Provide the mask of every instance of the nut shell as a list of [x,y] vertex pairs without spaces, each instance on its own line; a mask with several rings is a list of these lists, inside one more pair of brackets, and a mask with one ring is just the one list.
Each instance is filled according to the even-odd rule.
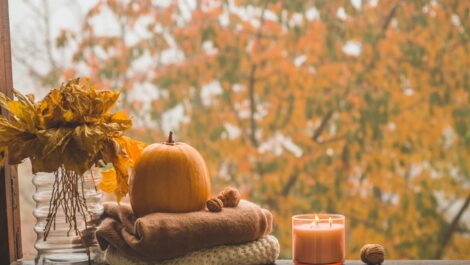
[[96,240],[95,235],[96,228],[86,228],[88,229],[81,230],[79,234],[72,239],[72,244],[82,244],[82,246],[87,248],[91,246],[95,243],[94,241]]
[[240,202],[241,196],[239,192],[236,188],[230,187],[228,187],[224,189],[217,197],[218,198],[223,202],[223,206],[226,207],[234,207],[238,206],[239,202]]
[[221,211],[223,207],[223,203],[220,199],[216,198],[210,198],[206,203],[206,205],[209,211],[212,212],[219,212]]
[[378,244],[365,244],[361,249],[361,260],[365,263],[369,264],[370,265],[375,265],[380,264],[384,262],[384,251],[385,253],[384,247]]

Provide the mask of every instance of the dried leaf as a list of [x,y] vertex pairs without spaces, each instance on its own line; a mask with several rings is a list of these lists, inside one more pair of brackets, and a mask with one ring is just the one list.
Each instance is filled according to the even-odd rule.
[[23,95],[17,91],[13,91],[17,100],[10,100],[4,94],[0,94],[0,106],[9,110],[12,114],[11,121],[0,116],[0,152],[8,151],[10,164],[20,164],[26,157],[31,159],[33,172],[52,172],[63,166],[67,170],[82,174],[94,165],[104,162],[113,163],[114,169],[105,172],[106,178],[102,186],[106,192],[115,192],[119,201],[128,191],[129,167],[133,166],[135,160],[146,144],[131,139],[122,135],[124,131],[132,128],[132,122],[124,112],[109,113],[115,104],[119,96],[119,92],[111,91],[101,91],[89,85],[88,80],[82,82],[77,78],[62,84],[60,88],[54,89],[39,102],[35,104],[33,95]]
[[10,101],[8,102],[7,103],[7,108],[14,116],[14,118],[18,119],[22,125],[23,128],[30,132],[34,132],[36,129],[36,119],[35,110],[24,103],[20,101]]
[[13,125],[7,120],[2,116],[0,116],[0,145],[7,145],[12,141],[18,138],[23,132],[24,131],[20,129]]
[[[133,139],[126,136],[123,136],[116,138],[116,140],[122,148],[123,147],[126,153],[133,162],[138,158],[141,154],[144,148],[148,146],[147,144]],[[132,162],[132,165],[133,167],[133,163]]]
[[35,109],[34,99],[34,95],[33,94],[29,94],[25,95],[21,94],[19,91],[15,90],[13,90],[13,93],[18,100],[20,101],[29,107],[29,108],[34,109]]
[[117,186],[116,171],[113,169],[115,168],[112,168],[101,172],[102,178],[100,185],[99,183],[99,188],[105,192],[110,193],[114,192],[116,190]]
[[113,161],[113,166],[116,172],[117,188],[116,186],[115,194],[116,196],[118,201],[128,193],[129,189],[128,181],[129,177],[129,174],[127,166],[128,166],[128,158],[127,158],[123,155],[119,155],[117,160]]
[[64,116],[65,121],[69,122],[73,121],[74,117],[73,113],[70,111],[66,111],[63,116]]

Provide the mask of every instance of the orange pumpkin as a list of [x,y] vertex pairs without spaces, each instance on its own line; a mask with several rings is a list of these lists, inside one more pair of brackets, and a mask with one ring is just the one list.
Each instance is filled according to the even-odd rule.
[[210,180],[206,164],[199,152],[188,144],[180,142],[174,142],[172,138],[172,133],[171,131],[167,142],[159,143],[155,143],[145,148],[140,156],[137,160],[134,167],[134,172],[130,180],[130,200],[133,211],[138,217],[154,212],[185,212],[196,211],[204,209],[206,201],[209,199],[211,193],[210,186]]

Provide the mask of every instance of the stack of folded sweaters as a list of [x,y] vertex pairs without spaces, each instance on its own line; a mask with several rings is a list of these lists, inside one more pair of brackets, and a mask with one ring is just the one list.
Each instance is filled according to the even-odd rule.
[[229,265],[248,264],[252,265],[273,263],[279,255],[280,249],[277,239],[273,236],[269,235],[272,229],[272,216],[270,212],[252,203],[242,200],[238,206],[233,208],[223,208],[223,211],[215,213],[204,211],[185,213],[154,213],[136,219],[129,205],[106,204],[103,222],[96,233],[97,239],[102,249],[106,250],[105,257],[107,262],[111,265],[151,265],[163,264],[167,265],[186,264]]

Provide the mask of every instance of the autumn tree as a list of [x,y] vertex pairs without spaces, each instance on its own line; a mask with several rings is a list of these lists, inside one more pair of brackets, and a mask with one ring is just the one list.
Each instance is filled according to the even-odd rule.
[[63,31],[56,41],[58,49],[75,49],[69,69],[65,69],[63,79],[76,75],[89,75],[98,86],[120,90],[123,94],[122,106],[133,115],[136,125],[134,136],[147,142],[163,140],[169,128],[174,129],[178,138],[196,147],[206,157],[216,192],[229,183],[238,186],[246,197],[272,210],[275,215],[275,233],[280,238],[284,257],[290,254],[290,218],[293,214],[321,211],[343,213],[348,219],[348,257],[355,258],[361,246],[369,242],[379,242],[385,245],[388,257],[418,259],[441,258],[469,258],[470,239],[468,207],[470,203],[470,87],[469,57],[470,1],[352,1],[347,0],[327,1],[238,0],[234,1],[172,1],[166,4],[148,0],[133,1],[99,0],[87,13],[80,31]]

